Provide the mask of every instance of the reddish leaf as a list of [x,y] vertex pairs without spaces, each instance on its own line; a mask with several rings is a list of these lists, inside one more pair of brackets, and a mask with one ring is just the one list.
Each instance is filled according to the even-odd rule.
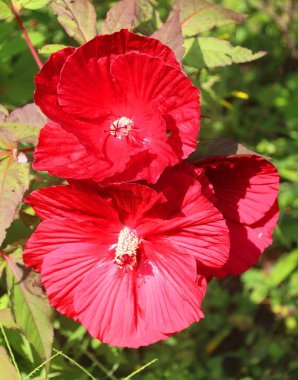
[[153,33],[152,37],[158,39],[171,48],[174,52],[178,61],[181,63],[183,55],[185,50],[183,44],[184,44],[184,40],[180,23],[179,11],[172,11],[169,16],[166,22],[162,25],[160,29]]
[[52,9],[58,16],[58,21],[64,28],[67,33],[78,42],[82,44],[88,41],[93,38],[97,35],[96,20],[96,12],[94,7],[92,3],[88,0],[54,0],[51,5]]

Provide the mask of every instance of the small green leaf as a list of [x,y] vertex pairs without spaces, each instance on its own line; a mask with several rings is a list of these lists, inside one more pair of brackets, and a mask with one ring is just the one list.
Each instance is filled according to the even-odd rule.
[[96,20],[96,12],[94,7],[92,3],[88,0],[55,0],[51,2],[51,7],[58,16],[58,21],[64,28],[67,33],[78,42],[82,44],[88,41],[93,38],[97,35]]
[[41,48],[38,50],[39,54],[47,56],[49,56],[54,53],[67,47],[66,45],[58,44],[48,44],[46,45],[45,45]]
[[27,9],[32,10],[40,9],[48,4],[51,0],[13,0],[14,7],[15,7],[18,12],[19,12],[23,9]]
[[267,54],[263,51],[261,51],[254,53],[249,49],[238,46],[234,47],[227,41],[221,40],[211,37],[199,37],[187,39],[185,42],[186,54],[183,62],[188,66],[199,68],[209,67],[210,68],[230,65],[234,63],[242,63],[252,61],[260,58]]
[[5,349],[3,349],[5,348],[0,346],[0,368],[1,378],[7,380],[20,380],[18,373],[15,368],[11,362]]
[[180,11],[180,19],[183,35],[187,37],[191,37],[203,32],[207,31],[215,27],[222,26],[232,23],[239,24],[245,22],[246,16],[242,14],[205,0],[175,0],[174,5],[174,10]]
[[162,25],[160,29],[153,33],[152,37],[158,39],[171,48],[174,52],[178,61],[181,63],[183,55],[185,50],[183,45],[184,43],[184,39],[182,33],[181,27],[179,21],[179,12],[175,11],[172,11],[169,16],[166,22]]
[[18,325],[26,337],[31,343],[42,360],[47,360],[51,355],[53,336],[52,313],[46,297],[37,295],[30,291],[32,278],[25,271],[24,267],[19,265],[9,256],[5,256],[9,268],[7,272],[8,289],[14,317]]
[[20,142],[27,142],[35,144],[37,143],[38,137],[40,130],[47,122],[47,118],[35,104],[31,103],[21,108],[16,109],[9,114],[2,122],[0,119],[0,132],[7,138],[11,141],[15,143]]
[[4,2],[6,1],[0,0],[0,20],[8,20],[13,19],[14,16],[12,10],[11,12],[11,8]]

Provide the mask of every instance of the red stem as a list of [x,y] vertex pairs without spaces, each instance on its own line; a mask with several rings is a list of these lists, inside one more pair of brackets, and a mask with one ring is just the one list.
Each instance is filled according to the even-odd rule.
[[18,23],[23,34],[27,44],[34,59],[39,68],[40,69],[41,69],[43,65],[41,60],[36,51],[34,47],[22,22],[18,13],[13,4],[12,0],[10,0],[10,3],[11,9],[15,16]]

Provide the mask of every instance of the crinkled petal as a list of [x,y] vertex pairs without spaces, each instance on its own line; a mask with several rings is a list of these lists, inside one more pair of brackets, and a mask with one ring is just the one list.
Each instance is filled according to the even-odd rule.
[[98,219],[92,222],[88,221],[80,221],[76,219],[65,218],[51,218],[41,222],[26,244],[23,256],[24,262],[28,267],[32,267],[40,272],[42,263],[45,257],[56,249],[73,250],[75,246],[85,244],[86,250],[89,249],[100,254],[100,247],[116,244],[118,239],[118,234],[122,226],[117,226],[113,224],[109,224],[106,220]]
[[105,343],[121,347],[129,347],[136,348],[140,346],[151,344],[159,340],[166,339],[168,336],[152,328],[146,324],[144,315],[138,305],[139,298],[136,286],[136,272],[131,270],[126,271],[118,268],[112,260],[99,264],[88,274],[80,285],[76,290],[74,298],[74,306],[79,320],[87,329],[91,335]]
[[272,242],[272,233],[276,225],[279,213],[278,212],[278,204],[276,202],[264,217],[256,223],[248,226],[228,219],[227,224],[230,232],[231,242],[231,247],[229,259],[225,265],[221,269],[205,268],[199,268],[199,273],[207,276],[224,277],[228,275],[237,275],[244,272],[257,263],[260,256],[268,246],[270,246]]
[[204,277],[197,284],[196,269],[196,263],[193,257],[186,255],[181,255],[172,251],[171,246],[165,243],[157,245],[147,241],[143,241],[142,246],[147,259],[142,261],[138,270],[138,274],[137,283],[140,308],[148,325],[155,329],[164,333],[172,333],[180,331],[203,317],[201,307],[201,303],[207,286]]
[[110,165],[106,162],[98,159],[89,152],[86,149],[73,134],[67,132],[59,125],[53,122],[48,122],[41,130],[38,143],[34,153],[35,160],[33,166],[35,170],[47,171],[52,175],[57,175],[65,178],[69,177],[79,179],[102,177],[102,173],[110,169]]
[[[81,239],[71,244],[60,244],[60,247],[45,256],[41,268],[41,272],[42,282],[45,288],[51,305],[57,309],[60,313],[64,314],[68,317],[77,318],[73,303],[74,295],[77,288],[84,279],[104,258],[110,254],[111,243],[115,242],[113,235],[111,235],[109,240],[105,235],[105,242],[89,243]],[[76,229],[73,233],[77,233]]]
[[54,217],[71,218],[75,218],[81,220],[89,220],[103,218],[111,222],[117,223],[118,219],[118,215],[107,199],[103,198],[95,189],[93,190],[90,186],[86,187],[85,191],[79,190],[72,186],[53,186],[46,188],[40,189],[33,192],[25,199],[25,202],[31,205],[41,219],[45,219]]
[[231,157],[218,157],[199,164],[205,166],[208,179],[213,185],[217,201],[216,205],[221,212],[227,217],[239,222],[247,224],[252,224],[263,218],[268,210],[272,207],[277,198],[278,193],[279,177],[277,170],[271,163],[262,158],[255,156],[235,156]]

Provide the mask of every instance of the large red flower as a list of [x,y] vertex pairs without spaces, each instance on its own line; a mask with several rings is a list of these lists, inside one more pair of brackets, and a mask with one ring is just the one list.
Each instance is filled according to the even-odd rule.
[[[222,215],[202,193],[203,189],[199,182],[182,173],[174,173],[169,183],[163,180],[153,190],[141,184],[112,185],[103,192],[100,188],[85,187],[84,191],[74,186],[57,186],[35,191],[26,200],[43,220],[28,242],[24,254],[24,263],[40,272],[50,302],[58,311],[81,322],[94,337],[112,345],[136,347],[153,343],[185,328],[202,317],[201,303],[206,289],[206,278],[197,274],[197,263],[210,268],[220,268],[228,259],[229,245],[228,230]],[[173,189],[171,181],[176,181],[177,185]]]
[[[204,275],[222,277],[230,274],[237,275],[245,271],[257,263],[260,256],[272,242],[272,233],[276,225],[279,213],[277,200],[279,181],[279,176],[275,167],[268,161],[258,156],[242,155],[226,157],[215,157],[196,163],[197,173],[202,179],[202,167],[205,172],[204,176],[208,179],[213,190],[213,202],[225,217],[230,234],[230,252],[229,259],[222,268],[207,268],[199,267],[199,272]],[[182,169],[191,173],[192,169],[184,164]]]
[[52,121],[42,129],[36,150],[34,168],[38,170],[47,170],[51,174],[77,179],[90,178],[98,182],[124,182],[143,179],[155,183],[165,167],[174,165],[194,151],[199,127],[199,92],[182,72],[173,52],[158,40],[133,34],[125,30],[110,35],[102,35],[77,48],[67,48],[53,54],[36,76],[35,102]]

